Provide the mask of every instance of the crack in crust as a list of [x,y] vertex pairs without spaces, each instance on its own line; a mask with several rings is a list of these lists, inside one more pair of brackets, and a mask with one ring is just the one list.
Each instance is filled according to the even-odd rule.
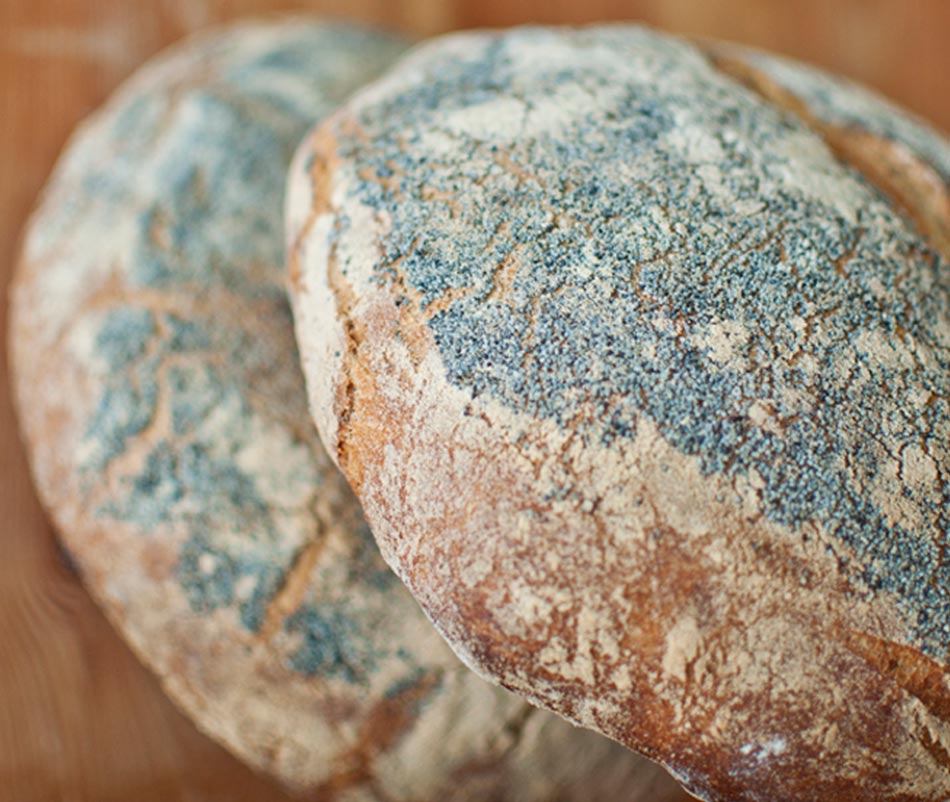
[[337,799],[349,788],[364,785],[371,789],[377,802],[390,802],[394,799],[380,782],[378,773],[373,766],[380,755],[391,749],[414,725],[425,699],[438,688],[443,678],[441,672],[435,671],[424,676],[389,698],[380,700],[367,715],[360,729],[354,746],[340,757],[341,768],[313,790],[314,799]]
[[738,56],[704,42],[705,51],[713,67],[747,87],[765,100],[796,116],[822,137],[839,159],[860,173],[892,202],[911,222],[923,238],[946,260],[950,261],[950,191],[936,170],[900,143],[856,127],[840,127],[821,120],[802,99]]
[[[363,327],[355,313],[356,297],[340,266],[337,256],[337,244],[334,240],[328,255],[326,278],[336,304],[338,317],[343,323],[345,343],[342,358],[343,380],[337,382],[335,409],[338,422],[336,443],[331,445],[335,448],[337,465],[346,472],[354,490],[358,493],[361,483],[361,472],[357,465],[352,464],[351,451],[346,444],[350,438],[356,386],[354,375],[359,365],[358,352],[364,337]],[[318,217],[329,214],[335,218],[335,226],[340,226],[332,202],[333,178],[337,160],[336,142],[328,126],[321,126],[315,134],[313,144],[313,163],[309,174],[313,211],[309,222],[300,235],[304,238]]]
[[326,545],[322,523],[319,517],[315,515],[315,529],[314,540],[302,547],[292,559],[283,577],[281,585],[275,589],[265,608],[264,621],[257,635],[263,641],[271,641],[280,630],[290,616],[303,604],[313,571]]
[[920,701],[928,711],[939,721],[950,721],[950,679],[946,667],[920,654],[918,650],[906,645],[885,640],[862,631],[850,631],[844,635],[844,642],[856,654],[866,660],[878,670]]

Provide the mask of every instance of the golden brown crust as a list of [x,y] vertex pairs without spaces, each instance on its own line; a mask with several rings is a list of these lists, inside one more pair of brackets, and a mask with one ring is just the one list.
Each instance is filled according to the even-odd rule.
[[[664,519],[661,510],[650,510],[650,546],[629,552],[603,541],[611,518],[563,516],[531,531],[531,537],[550,544],[543,555],[510,538],[492,562],[492,572],[471,588],[455,583],[450,602],[438,591],[447,576],[465,576],[469,558],[444,535],[465,529],[468,521],[502,539],[512,510],[539,510],[532,486],[544,462],[525,460],[523,450],[491,432],[500,425],[489,418],[463,460],[420,425],[418,407],[378,393],[365,368],[348,376],[352,386],[347,427],[340,448],[363,481],[362,498],[387,555],[405,572],[408,584],[457,648],[482,671],[502,679],[507,687],[664,762],[682,755],[671,767],[700,798],[729,799],[853,799],[857,782],[887,789],[925,768],[918,753],[867,767],[861,753],[888,743],[921,741],[935,758],[935,783],[946,765],[946,706],[950,698],[946,670],[886,637],[902,638],[898,622],[877,622],[878,611],[856,603],[845,620],[828,600],[855,593],[832,558],[818,558],[820,534],[811,548],[791,546],[750,511],[738,518],[726,508],[707,515],[709,534],[701,538]],[[622,604],[606,595],[595,606],[590,598],[545,616],[545,626],[530,634],[513,633],[488,599],[505,597],[506,577],[542,572],[554,553],[562,571],[577,558],[575,544],[550,545],[567,528],[580,543],[597,543],[606,555],[596,574],[596,585],[623,594]],[[552,667],[524,657],[541,654],[560,635],[572,640],[583,604],[602,611],[616,639],[616,657],[593,644],[594,676],[571,677],[563,668],[578,657],[569,651]],[[773,786],[769,774],[756,776],[755,796],[722,756],[753,745],[758,751],[777,739],[794,756],[797,778]],[[419,455],[440,479],[438,491],[427,493],[406,483],[393,493],[392,450]],[[716,561],[730,548],[720,534],[754,546],[722,564]],[[663,489],[644,481],[635,491],[662,509]],[[675,454],[665,453],[651,465],[641,463],[638,478],[674,464]],[[647,582],[634,566],[645,561],[665,567],[662,576]],[[608,665],[619,658],[630,663],[629,679],[621,685]],[[401,540],[411,530],[427,547],[401,554]],[[683,464],[681,481],[694,492],[701,480],[695,469]],[[726,485],[695,494],[706,503],[735,489]],[[617,618],[620,610],[635,611],[636,630]],[[411,382],[411,373],[394,374],[389,361],[384,368],[396,382]],[[437,506],[448,507],[442,515],[418,515]],[[351,435],[385,430],[385,439]],[[887,798],[912,801],[920,796],[900,793]],[[754,678],[747,673],[755,669],[776,675]],[[353,362],[373,360],[357,350]],[[526,427],[528,440],[545,436]],[[560,590],[573,596],[570,577]],[[485,515],[485,499],[498,513]],[[783,671],[781,687],[771,688]]]

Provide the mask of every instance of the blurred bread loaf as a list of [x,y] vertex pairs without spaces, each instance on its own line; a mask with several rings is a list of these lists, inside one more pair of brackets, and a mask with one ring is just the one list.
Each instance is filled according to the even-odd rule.
[[307,798],[345,802],[625,800],[672,799],[681,793],[659,770],[599,736],[581,731],[478,678],[455,658],[375,550],[355,499],[321,447],[309,421],[284,284],[281,209],[287,165],[304,129],[399,54],[403,42],[379,33],[297,17],[241,24],[187,41],[140,70],[71,141],[29,226],[13,296],[12,345],[18,406],[39,492],[87,585],[125,638],[197,724],[257,769],[267,771]]

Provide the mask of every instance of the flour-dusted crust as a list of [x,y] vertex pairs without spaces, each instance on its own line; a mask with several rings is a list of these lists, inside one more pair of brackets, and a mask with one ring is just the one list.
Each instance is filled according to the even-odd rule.
[[477,669],[542,705],[659,759],[709,801],[920,800],[950,799],[950,337],[948,141],[867,92],[799,66],[732,47],[682,41],[632,26],[464,34],[430,42],[416,50],[317,129],[296,158],[288,204],[296,323],[314,418],[333,455],[354,486],[383,552],[458,653]]
[[286,166],[307,126],[395,57],[403,45],[384,35],[300,19],[242,25],[187,42],[142,70],[73,138],[29,227],[13,297],[12,341],[18,404],[39,490],[88,585],[119,629],[196,723],[248,761],[313,799],[370,802],[625,800],[673,799],[679,792],[662,771],[598,736],[583,732],[479,679],[457,660],[377,554],[355,499],[317,440],[308,417],[284,285],[281,212]]

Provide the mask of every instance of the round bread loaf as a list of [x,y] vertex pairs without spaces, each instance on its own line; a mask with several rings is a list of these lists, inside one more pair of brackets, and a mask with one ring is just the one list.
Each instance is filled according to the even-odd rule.
[[314,799],[352,802],[666,800],[683,794],[661,770],[603,738],[576,728],[479,679],[457,660],[380,558],[345,481],[326,456],[309,421],[284,283],[281,209],[287,164],[307,125],[396,56],[403,44],[382,34],[296,19],[239,26],[188,42],[146,67],[85,125],[68,147],[28,229],[13,299],[12,341],[18,403],[38,488],[87,584],[118,628],[197,724],[250,763]]
[[456,35],[423,45],[318,127],[295,159],[289,202],[296,326],[314,417],[329,449],[357,492],[382,551],[459,655],[484,675],[664,763],[705,800],[909,802],[950,798],[950,247],[950,145],[925,126],[862,89],[795,64],[721,45],[688,43],[640,28],[619,26]]

